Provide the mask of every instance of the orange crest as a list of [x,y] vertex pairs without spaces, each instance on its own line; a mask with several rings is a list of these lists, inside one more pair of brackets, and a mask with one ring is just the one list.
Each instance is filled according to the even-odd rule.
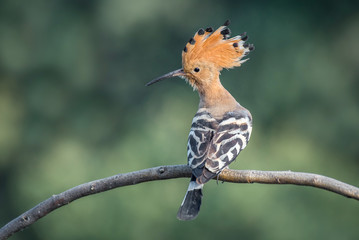
[[206,30],[200,29],[198,31],[189,41],[186,45],[182,53],[182,60],[183,68],[186,69],[186,66],[191,65],[191,63],[199,61],[214,65],[219,71],[225,68],[231,68],[239,66],[249,59],[241,59],[254,49],[254,46],[245,42],[248,38],[246,33],[230,38],[231,31],[228,27],[231,21],[227,20],[224,24],[215,31],[211,28],[207,28]]

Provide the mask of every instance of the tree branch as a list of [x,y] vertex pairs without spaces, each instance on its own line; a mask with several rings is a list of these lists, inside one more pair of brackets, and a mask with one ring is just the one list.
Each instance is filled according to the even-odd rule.
[[[15,233],[25,228],[56,209],[61,207],[79,198],[124,186],[132,185],[150,181],[189,177],[191,176],[191,169],[186,165],[172,165],[170,166],[161,166],[128,173],[120,174],[82,184],[56,195],[52,196],[31,209],[22,214],[8,223],[0,229],[0,239],[6,239]],[[254,183],[277,184],[290,184],[308,186],[324,189],[347,197],[359,200],[359,188],[350,185],[331,178],[316,174],[285,171],[268,171],[246,170],[234,170],[226,169],[218,176],[220,181],[236,183]]]

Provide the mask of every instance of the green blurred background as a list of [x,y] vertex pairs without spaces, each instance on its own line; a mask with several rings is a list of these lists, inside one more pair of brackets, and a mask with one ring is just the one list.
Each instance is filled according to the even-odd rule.
[[[201,27],[219,27],[227,18],[232,20],[231,29],[234,34],[247,33],[256,50],[250,54],[251,60],[239,68],[222,72],[221,78],[224,85],[240,103],[252,112],[254,124],[251,142],[231,166],[238,169],[283,170],[310,172],[326,175],[359,186],[359,4],[355,1],[200,1],[196,0],[174,1],[94,1],[77,0],[57,1],[32,1],[2,0],[0,7],[0,226],[50,196],[82,183],[112,175],[155,166],[186,163],[186,143],[191,121],[198,105],[198,95],[182,80],[176,79],[148,87],[143,84],[158,76],[181,67],[181,52],[188,39]],[[24,231],[14,235],[12,239],[296,239],[359,239],[359,202],[322,190],[307,187],[249,184],[210,183],[206,185],[201,213],[194,222],[181,222],[176,219],[176,213],[187,188],[188,179],[177,179],[121,188],[78,200],[53,212]]]

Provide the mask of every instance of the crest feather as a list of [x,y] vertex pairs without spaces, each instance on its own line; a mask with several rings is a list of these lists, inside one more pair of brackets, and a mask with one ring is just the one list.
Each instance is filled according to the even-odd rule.
[[212,28],[208,28],[204,31],[203,29],[199,29],[186,45],[184,50],[182,53],[182,59],[183,67],[185,68],[187,64],[193,63],[195,61],[207,62],[216,66],[219,71],[225,68],[231,68],[239,66],[248,59],[241,59],[254,49],[254,46],[245,42],[248,38],[246,33],[230,38],[230,34],[231,32],[228,27],[229,23],[228,19],[222,27],[219,27],[214,33]]

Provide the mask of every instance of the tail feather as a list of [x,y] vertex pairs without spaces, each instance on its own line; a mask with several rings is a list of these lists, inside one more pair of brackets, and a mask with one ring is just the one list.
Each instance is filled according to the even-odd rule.
[[206,183],[217,175],[217,173],[214,173],[210,171],[205,167],[204,168],[201,175],[198,177],[197,182],[201,184],[205,184]]
[[198,215],[200,209],[202,197],[202,192],[203,184],[199,184],[196,182],[195,178],[192,177],[186,194],[177,214],[177,218],[184,221],[191,220],[195,219]]

